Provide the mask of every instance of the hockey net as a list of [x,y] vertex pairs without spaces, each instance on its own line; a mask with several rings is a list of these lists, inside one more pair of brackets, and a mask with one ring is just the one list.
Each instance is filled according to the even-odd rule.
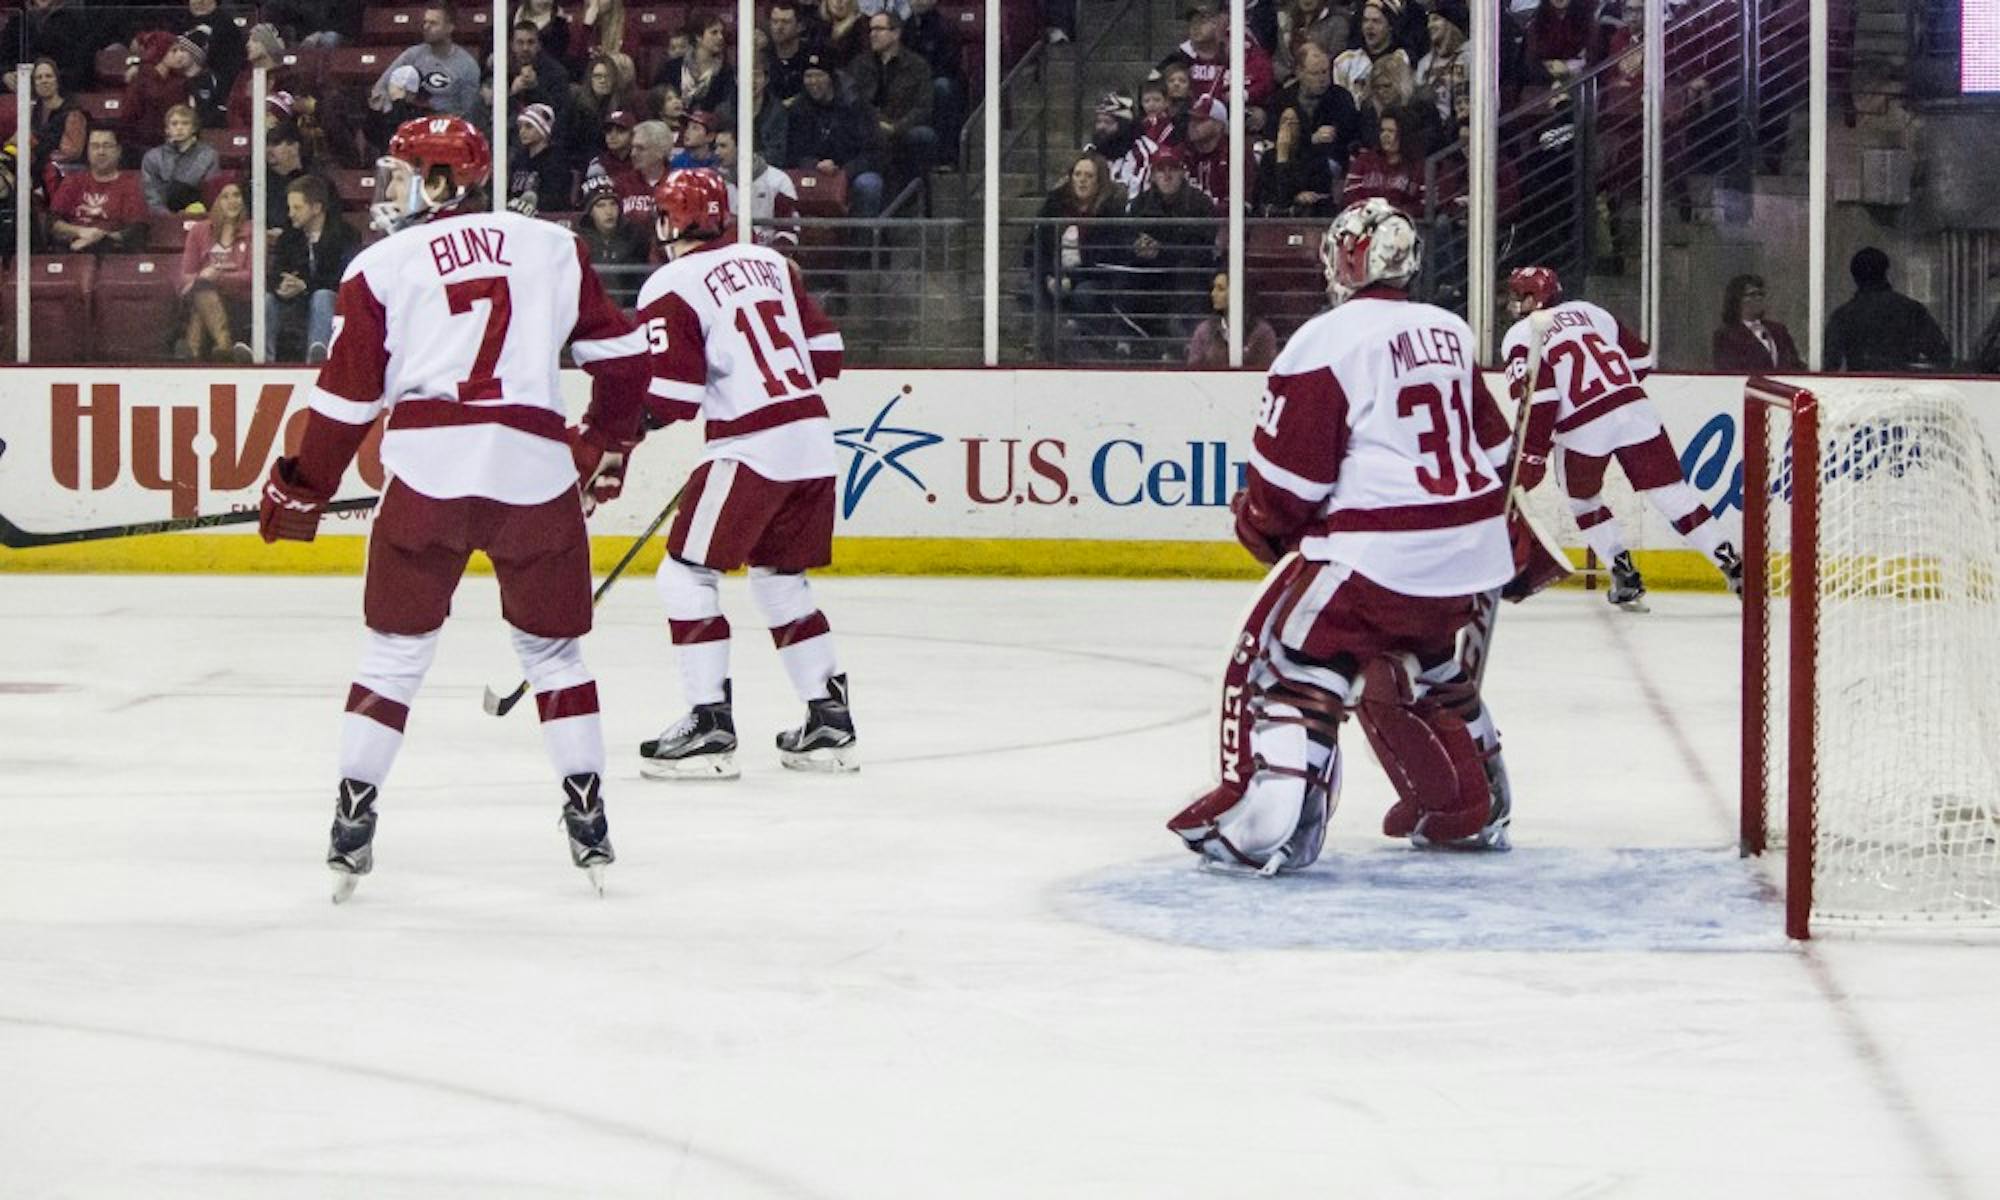
[[1803,939],[1813,923],[2000,922],[2000,519],[2000,479],[1990,447],[1962,396],[1944,385],[1821,380],[1808,389],[1753,378],[1745,396],[1742,844],[1746,854],[1786,848],[1787,933]]

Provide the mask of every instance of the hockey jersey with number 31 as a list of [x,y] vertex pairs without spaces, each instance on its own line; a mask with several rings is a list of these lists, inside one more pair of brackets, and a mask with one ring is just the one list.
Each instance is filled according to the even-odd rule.
[[778,251],[722,239],[690,251],[656,271],[640,291],[638,316],[652,350],[652,377],[648,386],[648,407],[655,416],[670,421],[705,419],[705,460],[726,459],[742,463],[768,480],[785,481],[833,476],[837,468],[831,423],[819,386],[840,373],[844,348],[841,336],[807,292],[795,266]]

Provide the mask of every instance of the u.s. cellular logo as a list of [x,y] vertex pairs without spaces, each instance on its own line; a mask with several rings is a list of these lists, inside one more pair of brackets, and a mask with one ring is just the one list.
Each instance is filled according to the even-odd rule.
[[904,459],[918,451],[942,443],[944,439],[934,433],[890,424],[889,419],[896,406],[912,389],[906,386],[882,407],[866,426],[835,430],[834,437],[837,445],[852,453],[842,486],[841,513],[843,518],[851,517],[859,503],[885,469],[892,471],[923,494],[927,503],[935,503],[937,497]]

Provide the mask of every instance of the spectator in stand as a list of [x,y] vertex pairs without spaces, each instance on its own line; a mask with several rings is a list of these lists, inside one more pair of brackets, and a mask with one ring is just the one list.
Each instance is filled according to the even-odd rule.
[[267,71],[267,96],[282,91],[293,95],[293,89],[306,90],[310,83],[299,80],[297,72],[284,66],[281,60],[286,49],[282,37],[275,25],[264,23],[252,27],[246,39],[246,68],[237,73],[227,104],[228,127],[233,130],[248,130],[255,115],[252,100],[254,68],[261,67]]
[[795,169],[817,171],[824,176],[843,171],[848,179],[851,211],[859,217],[874,217],[880,213],[883,199],[883,178],[869,153],[875,141],[868,115],[839,95],[829,63],[816,55],[807,62],[804,92],[792,102],[786,142]]
[[[1209,196],[1226,212],[1231,196],[1227,105],[1211,97],[1198,97],[1193,107],[1187,142],[1182,150],[1190,185]],[[1246,194],[1255,195],[1255,174],[1252,162],[1246,162]]]
[[[772,223],[795,221],[799,215],[797,189],[788,174],[769,165],[760,151],[753,156],[751,206],[753,240],[788,254],[798,243],[798,231],[796,225]],[[736,179],[738,165],[736,137],[733,130],[726,127],[717,131],[715,139],[719,170],[727,184],[732,212],[740,207]]]
[[1417,103],[1413,74],[1404,61],[1390,56],[1377,64],[1367,83],[1368,99],[1360,108],[1363,128],[1373,128],[1382,115],[1395,115],[1401,122],[1400,130],[1405,151],[1420,161],[1432,145],[1441,144],[1443,125],[1427,103]]
[[[1230,94],[1228,37],[1226,18],[1215,0],[1192,0],[1184,9],[1188,38],[1159,65],[1161,70],[1178,62],[1189,65],[1193,100],[1209,97],[1226,103]],[[1245,48],[1245,86],[1250,108],[1247,127],[1253,131],[1263,128],[1263,114],[1277,91],[1269,53],[1248,34],[1242,34],[1248,42]]]
[[805,63],[811,55],[824,55],[824,47],[817,35],[817,25],[805,22],[799,4],[789,0],[779,0],[769,7],[769,51],[771,86],[781,101],[788,102],[803,91]]
[[[30,117],[32,142],[30,186],[40,186],[45,196],[54,196],[64,177],[85,169],[85,156],[89,126],[88,116],[76,102],[63,93],[58,65],[50,57],[36,59],[32,69],[33,104]],[[14,130],[3,131],[10,140]]]
[[515,138],[508,157],[509,176],[508,195],[511,208],[529,215],[545,211],[564,211],[570,208],[576,183],[570,159],[554,141],[555,116],[545,104],[531,104],[522,108],[515,122]]
[[1531,86],[1559,89],[1602,58],[1603,49],[1594,12],[1584,0],[1541,0],[1526,26],[1523,49],[1526,82]]
[[668,161],[674,149],[674,134],[664,122],[646,121],[637,125],[633,132],[631,153],[632,173],[623,179],[625,187],[632,190],[621,191],[622,210],[626,220],[651,231],[656,215],[652,189],[669,173]]
[[14,261],[17,224],[14,190],[18,182],[18,158],[13,140],[8,138],[0,149],[0,261],[10,264]]
[[229,174],[214,176],[204,198],[210,215],[190,228],[182,255],[180,289],[184,311],[184,332],[175,352],[179,359],[251,362],[254,356],[250,346],[232,332],[250,328],[251,272],[251,223],[243,184]]
[[1161,146],[1182,144],[1185,140],[1185,110],[1177,117],[1168,98],[1166,84],[1160,77],[1150,78],[1141,85],[1139,94],[1140,110],[1136,132],[1140,141],[1147,144],[1148,152]]
[[1891,261],[1879,248],[1867,247],[1857,252],[1850,261],[1850,272],[1856,286],[1856,294],[1834,311],[1827,326],[1824,369],[1830,371],[1895,372],[1913,369],[1941,370],[1951,366],[1953,357],[1947,337],[1923,304],[1894,290],[1888,279]]
[[[1203,310],[1199,299],[1215,259],[1218,208],[1206,194],[1191,186],[1181,151],[1168,146],[1154,155],[1148,189],[1129,204],[1127,215],[1153,222],[1131,237],[1128,256],[1133,278],[1131,290],[1118,305],[1136,333],[1176,345],[1189,334],[1187,318]],[[1129,342],[1119,343],[1122,357],[1133,352]]]
[[1153,146],[1142,145],[1134,119],[1135,111],[1131,97],[1117,92],[1108,92],[1098,102],[1088,149],[1103,161],[1112,181],[1123,192],[1125,203],[1144,190],[1148,164]]
[[1337,4],[1330,0],[1289,0],[1277,14],[1279,35],[1274,56],[1274,71],[1280,79],[1295,78],[1302,66],[1300,55],[1307,44],[1318,46],[1329,62],[1348,45],[1352,22],[1351,0],[1343,0]]
[[167,40],[157,58],[152,58],[150,45],[141,51],[141,61],[128,67],[127,85],[123,102],[123,118],[127,129],[142,136],[163,128],[166,111],[177,105],[194,104],[192,88],[195,77],[204,71],[200,49],[191,34]]
[[668,60],[662,67],[654,84],[664,92],[678,94],[688,111],[714,111],[736,93],[736,75],[727,58],[729,28],[720,17],[711,15],[691,25],[692,45],[686,55]]
[[364,4],[357,0],[266,0],[256,6],[260,20],[270,22],[293,44],[303,50],[329,50],[359,38],[361,31]]
[[593,52],[580,82],[575,86],[570,106],[570,132],[565,139],[567,151],[579,161],[587,161],[605,150],[603,130],[606,118],[611,112],[637,110],[639,98],[630,78],[623,75],[616,57],[603,52]]
[[676,146],[686,120],[687,108],[681,96],[674,91],[656,93],[659,101],[658,108],[658,120],[668,128]]
[[901,39],[903,21],[892,12],[884,11],[867,18],[870,52],[855,60],[847,70],[856,99],[870,109],[889,159],[896,188],[926,173],[936,157],[938,136],[932,122],[933,89],[929,66],[922,58],[904,49]]
[[968,90],[963,71],[962,43],[955,22],[937,9],[937,0],[910,0],[910,10],[902,28],[902,43],[909,52],[923,59],[930,66],[933,92],[932,125],[949,148],[964,124],[968,105]]
[[603,151],[590,161],[586,169],[586,183],[593,176],[604,176],[620,197],[642,190],[645,186],[632,161],[634,131],[639,122],[636,113],[625,110],[614,110],[605,117],[602,129]]
[[402,52],[379,77],[372,90],[369,103],[379,111],[386,106],[389,74],[398,66],[415,67],[434,111],[468,117],[475,116],[480,105],[481,72],[478,60],[453,41],[457,20],[457,8],[450,2],[425,5],[422,16],[422,42]]
[[[1331,168],[1337,164],[1325,154],[1313,152],[1303,135],[1303,127],[1297,107],[1280,108],[1277,135],[1257,171],[1254,210],[1265,215],[1327,217],[1334,215],[1333,199],[1339,192],[1339,176]],[[1335,89],[1338,94],[1345,95],[1344,90]]]
[[1094,151],[1085,151],[1074,160],[1067,181],[1047,193],[1022,258],[1032,286],[1026,301],[1035,314],[1039,356],[1047,360],[1060,360],[1055,332],[1061,327],[1088,341],[1110,335],[1104,268],[1118,261],[1131,228],[1095,222],[1124,215],[1128,200],[1124,188],[1115,180],[1106,161]]
[[893,12],[900,18],[907,21],[911,11],[911,0],[858,0],[858,7],[865,16],[872,16],[882,12]]
[[95,81],[95,53],[104,43],[98,15],[69,5],[71,0],[27,0],[25,6],[9,5],[15,10],[0,31],[0,44],[10,56],[5,69],[6,90],[19,93],[15,61],[47,59],[56,65],[62,95],[88,92]]
[[267,241],[273,248],[289,223],[289,185],[313,174],[304,151],[301,133],[293,122],[282,122],[267,133],[266,148],[267,168],[265,220]]
[[146,152],[141,163],[142,184],[149,211],[162,215],[181,212],[192,206],[205,203],[205,184],[220,163],[214,148],[199,140],[195,111],[185,104],[169,109],[163,121],[165,142]]
[[586,0],[577,28],[572,29],[571,43],[572,57],[585,50],[622,56],[626,21],[624,0]]
[[359,239],[335,211],[332,190],[322,178],[307,176],[293,181],[286,189],[288,224],[279,240],[267,269],[272,288],[266,298],[267,358],[276,361],[295,361],[302,340],[307,363],[323,362],[332,338],[336,296],[347,265],[359,249]]
[[148,211],[138,174],[121,170],[122,150],[117,133],[106,126],[91,130],[87,142],[87,169],[64,178],[51,205],[51,249],[57,252],[83,252],[132,251],[144,247],[147,231]]
[[1730,279],[1725,289],[1721,324],[1712,334],[1712,369],[1719,371],[1754,373],[1790,370],[1804,370],[1805,366],[1786,327],[1780,323],[1766,318],[1766,285],[1762,276],[1743,274]]
[[570,83],[566,68],[544,49],[538,32],[532,24],[523,22],[513,27],[509,41],[507,67],[511,74],[508,90],[509,110],[516,115],[529,104],[543,104],[565,121],[570,98]]
[[[1186,347],[1186,365],[1195,368],[1229,368],[1228,338],[1229,278],[1227,272],[1217,272],[1213,277],[1209,293],[1210,316],[1197,327]],[[1276,358],[1277,338],[1274,328],[1259,313],[1253,302],[1254,293],[1246,290],[1243,320],[1248,329],[1243,342],[1243,368],[1260,371],[1267,370]]]
[[669,165],[672,170],[712,168],[716,165],[717,158],[713,143],[715,133],[720,123],[713,113],[698,110],[690,113],[682,128],[677,150],[671,158]]
[[200,33],[208,67],[214,72],[218,85],[217,106],[221,105],[246,61],[246,39],[233,14],[226,10],[215,0],[187,0],[187,13],[177,24],[175,32],[183,34]]
[[626,307],[633,303],[650,263],[652,233],[622,219],[621,199],[606,177],[598,176],[596,185],[586,188],[583,213],[576,219],[575,230],[586,247],[592,265],[603,274],[607,289],[616,303]]
[[1347,89],[1358,106],[1368,98],[1366,84],[1376,62],[1386,58],[1400,58],[1406,67],[1410,65],[1410,57],[1395,39],[1395,22],[1400,6],[1392,13],[1389,0],[1368,0],[1362,7],[1358,29],[1359,45],[1342,52],[1333,61],[1333,78],[1335,83]]
[[[752,61],[752,133],[757,159],[769,162],[790,162],[786,141],[789,119],[788,108],[771,88],[767,68],[767,53],[759,52]],[[717,133],[726,130],[733,133],[738,123],[734,97],[717,112]]]
[[868,21],[860,11],[856,0],[821,0],[820,21],[822,32],[820,53],[835,71],[845,71],[857,59],[868,52]]
[[1408,121],[1404,115],[1392,111],[1381,115],[1376,122],[1372,147],[1357,151],[1346,176],[1342,202],[1345,207],[1373,197],[1382,197],[1414,219],[1421,220],[1425,214],[1423,160],[1420,147],[1405,148],[1402,132]]
[[430,115],[433,111],[423,88],[421,78],[415,66],[406,65],[392,69],[383,98],[387,107],[371,111],[368,126],[368,139],[377,154],[383,154],[396,131],[408,121]]
[[572,26],[569,20],[558,8],[554,0],[525,0],[513,13],[512,24],[517,28],[523,24],[532,25],[537,32],[542,51],[560,63],[570,62]]
[[1418,64],[1415,80],[1417,90],[1436,110],[1441,125],[1452,124],[1457,101],[1462,97],[1469,98],[1469,56],[1467,50],[1469,31],[1469,10],[1467,0],[1434,0],[1433,10],[1428,18],[1429,49]]
[[1167,116],[1184,130],[1189,111],[1194,97],[1191,68],[1188,63],[1176,60],[1156,69],[1164,90],[1167,101]]
[[1279,106],[1297,113],[1300,143],[1292,157],[1301,190],[1339,194],[1338,182],[1354,152],[1363,140],[1364,124],[1351,93],[1333,83],[1332,58],[1315,43],[1308,42],[1298,54],[1299,74],[1280,96]]

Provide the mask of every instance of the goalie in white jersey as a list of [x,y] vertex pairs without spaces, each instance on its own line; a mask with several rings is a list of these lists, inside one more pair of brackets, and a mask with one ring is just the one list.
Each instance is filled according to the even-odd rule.
[[[1742,568],[1735,535],[1700,500],[1683,478],[1679,457],[1640,382],[1652,371],[1656,359],[1647,344],[1604,309],[1586,301],[1563,301],[1559,278],[1549,267],[1515,269],[1509,278],[1510,308],[1518,319],[1503,340],[1503,357],[1513,390],[1532,399],[1517,486],[1530,492],[1544,476],[1552,450],[1559,449],[1556,472],[1583,538],[1613,573],[1607,600],[1621,607],[1641,611],[1645,586],[1624,542],[1615,516],[1602,500],[1603,482],[1610,463],[1615,458],[1631,483],[1668,522],[1672,529],[1714,561],[1732,591],[1740,594]],[[1527,381],[1533,325],[1529,317],[1539,310],[1547,315],[1536,380]]]
[[1490,794],[1481,756],[1458,710],[1435,693],[1460,677],[1456,641],[1480,594],[1507,583],[1517,571],[1505,521],[1510,431],[1479,372],[1471,329],[1455,314],[1410,300],[1406,289],[1419,268],[1420,244],[1413,223],[1378,198],[1350,207],[1334,222],[1321,247],[1337,307],[1302,326],[1271,368],[1244,489],[1235,502],[1237,536],[1262,562],[1275,563],[1240,634],[1224,681],[1219,784],[1168,823],[1190,848],[1211,861],[1268,873],[1301,869],[1316,860],[1340,787],[1339,725],[1361,700],[1364,673],[1383,659],[1396,698],[1375,740],[1402,796],[1384,817],[1383,833],[1428,846],[1477,836],[1489,820]]
[[773,249],[737,241],[724,182],[714,170],[673,171],[656,187],[657,232],[670,258],[641,288],[639,314],[652,349],[648,407],[656,421],[705,420],[706,450],[686,486],[658,575],[690,712],[640,746],[642,773],[654,778],[728,779],[738,777],[729,662],[731,629],[719,601],[719,575],[747,564],[750,588],[793,686],[808,710],[804,725],[776,736],[781,762],[795,770],[850,771],[859,767],[847,680],[837,665],[829,624],[814,600],[804,572],[830,563],[836,465],[832,426],[819,387],[840,374],[843,340],[807,292],[795,265]]
[[[481,211],[492,160],[483,135],[459,117],[409,121],[397,131],[379,168],[375,224],[390,234],[353,258],[338,293],[334,339],[315,386],[298,455],[277,460],[264,490],[259,528],[264,540],[313,540],[321,512],[377,416],[388,414],[380,455],[390,475],[369,539],[364,600],[367,641],[347,699],[339,756],[341,779],[327,864],[338,874],[337,901],[371,868],[376,798],[400,748],[406,717],[432,661],[457,582],[475,549],[492,560],[511,637],[536,696],[545,747],[562,781],[571,858],[602,889],[601,869],[614,859],[600,791],[604,757],[596,687],[577,644],[593,623],[586,511],[620,491],[625,455],[641,434],[646,339],[607,297],[579,240],[563,227],[513,214]],[[567,431],[557,369],[564,344],[594,380],[592,402],[579,428]]]

